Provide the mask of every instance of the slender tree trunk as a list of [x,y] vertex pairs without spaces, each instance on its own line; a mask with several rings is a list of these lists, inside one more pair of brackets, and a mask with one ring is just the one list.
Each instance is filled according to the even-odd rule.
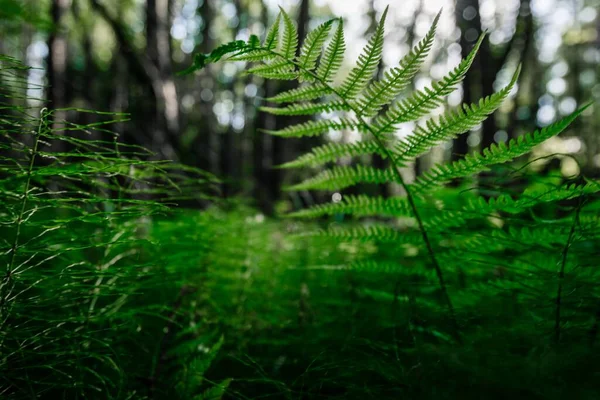
[[[522,66],[520,84],[521,89],[515,99],[515,104],[509,115],[505,129],[509,140],[518,136],[517,128],[520,121],[518,121],[518,112],[521,107],[532,102],[532,92],[525,87],[522,83],[535,79],[534,73],[537,62],[537,55],[533,50],[534,40],[533,36],[534,32],[534,25],[533,14],[531,13],[529,1],[522,1],[519,15],[520,19],[517,23],[517,32],[514,34],[520,37],[513,42],[519,47],[514,50],[520,53]],[[509,49],[506,53],[507,57],[509,51],[513,51],[513,49]],[[532,90],[534,85],[530,85]]]
[[65,108],[67,106],[66,97],[66,91],[67,79],[66,74],[68,58],[68,42],[66,34],[63,30],[63,18],[70,6],[70,0],[52,0],[50,12],[53,25],[53,30],[48,39],[48,51],[47,68],[48,90],[47,99],[49,108],[54,110],[52,126],[53,129],[59,129],[65,124],[61,123],[66,119],[66,112],[57,109]]
[[147,56],[156,69],[156,75],[153,82],[156,92],[155,113],[148,113],[148,125],[152,134],[152,148],[165,157],[171,159],[177,158],[175,152],[177,137],[179,130],[179,105],[176,87],[172,77],[171,44],[170,36],[172,0],[147,0],[146,9],[146,33],[147,41],[146,52]]
[[[214,173],[218,173],[218,159],[216,150],[218,145],[218,139],[216,126],[217,122],[213,111],[214,101],[214,96],[211,98],[203,96],[201,92],[201,97],[199,107],[200,120],[199,129],[193,149],[197,160],[196,165],[201,168]],[[200,51],[204,53],[210,52],[214,44],[210,36],[210,30],[212,29],[213,11],[210,1],[204,1],[201,7],[197,11],[203,22],[199,47]],[[210,69],[206,68],[202,73],[204,77],[210,78],[211,81],[216,82],[211,75]],[[212,88],[207,87],[201,90],[209,91]],[[214,87],[212,87],[213,92],[214,94]]]
[[[81,0],[73,0],[71,10],[75,20],[80,21],[78,32],[82,36],[81,43],[83,54],[83,68],[81,74],[78,74],[75,81],[73,97],[83,99],[85,108],[90,109],[104,109],[105,104],[100,100],[99,102],[95,78],[98,74],[93,58],[92,51],[93,46],[88,27],[83,16],[81,5]],[[93,113],[81,113],[77,115],[78,123],[83,125],[92,124],[98,120],[97,115]],[[119,132],[119,127],[115,126],[115,130]],[[113,75],[118,79],[119,75]]]
[[[267,143],[267,137],[262,130],[271,130],[275,129],[275,117],[271,114],[263,112],[258,112],[256,126],[253,136],[253,169],[255,186],[254,189],[254,197],[257,199],[259,206],[265,213],[270,214],[273,212],[273,201],[269,194],[267,181],[269,168],[271,164],[270,149],[270,141]],[[273,95],[273,87],[275,82],[271,81],[267,81],[264,85],[264,96],[268,97]]]
[[[464,59],[468,55],[481,32],[481,28],[479,16],[479,5],[478,0],[457,0],[455,7],[455,19],[461,33],[460,38],[461,54]],[[470,104],[477,98],[476,93],[474,93],[477,77],[474,76],[481,67],[479,63],[481,57],[476,57],[470,70],[466,75],[463,81],[463,103]],[[452,153],[451,159],[456,160],[461,158],[468,153],[469,147],[467,142],[468,132],[459,136],[453,140]],[[471,18],[472,13],[476,13],[476,17]]]
[[[223,196],[227,197],[239,191],[241,181],[240,172],[242,161],[241,143],[237,138],[231,120],[226,129],[219,135],[220,139],[220,166],[221,176],[224,180],[222,192]],[[232,4],[235,6],[239,22],[236,28],[237,31],[247,28],[247,15],[242,6],[239,0],[234,0]],[[233,94],[234,110],[232,113],[232,118],[239,111],[237,107],[241,100],[243,103],[243,93],[239,97],[236,88],[236,80],[231,80],[224,89]]]

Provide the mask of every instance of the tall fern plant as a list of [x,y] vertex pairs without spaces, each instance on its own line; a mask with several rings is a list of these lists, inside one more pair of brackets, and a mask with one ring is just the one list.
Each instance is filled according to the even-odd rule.
[[[235,41],[217,48],[209,54],[197,54],[194,63],[185,73],[190,73],[231,54],[228,60],[256,63],[247,72],[267,79],[299,81],[300,86],[266,99],[278,107],[261,107],[262,111],[285,116],[303,115],[314,117],[310,120],[268,133],[285,138],[315,136],[335,131],[356,131],[362,139],[352,143],[330,143],[319,146],[280,167],[285,168],[313,168],[319,171],[313,176],[286,189],[291,190],[311,190],[336,191],[358,184],[399,184],[405,196],[387,198],[363,195],[347,195],[340,201],[315,206],[292,213],[296,217],[312,218],[341,214],[401,218],[413,220],[416,230],[408,229],[411,223],[349,227],[333,227],[317,234],[337,237],[344,240],[369,240],[411,246],[428,257],[424,263],[435,272],[440,297],[452,321],[454,338],[460,341],[454,302],[448,291],[448,271],[457,272],[457,265],[470,257],[467,253],[449,256],[450,250],[471,249],[482,240],[479,234],[513,237],[516,241],[524,234],[518,228],[507,233],[489,221],[504,213],[522,213],[540,204],[594,194],[600,189],[597,182],[554,188],[544,187],[524,193],[518,200],[505,195],[491,200],[471,194],[461,197],[447,195],[442,189],[450,181],[471,176],[527,154],[537,145],[566,129],[585,107],[548,127],[490,147],[458,161],[437,165],[409,184],[400,171],[437,145],[473,129],[497,109],[511,92],[519,77],[519,67],[503,89],[473,104],[465,104],[438,117],[428,117],[430,112],[442,105],[446,97],[457,89],[471,66],[484,37],[480,36],[468,56],[445,76],[423,89],[405,95],[405,90],[419,71],[432,47],[440,15],[436,16],[427,34],[399,63],[378,79],[374,76],[382,57],[386,8],[375,30],[351,71],[340,83],[336,83],[346,47],[342,19],[329,20],[308,33],[300,47],[296,27],[287,13],[282,9],[262,42],[254,35],[247,42]],[[334,165],[342,158],[376,154],[387,159],[389,167],[380,169],[367,165]],[[399,139],[394,135],[402,124],[415,121],[419,123],[409,136]],[[481,221],[485,229],[467,234],[467,226],[474,220]],[[377,262],[367,260],[354,268],[377,269]],[[402,275],[405,255],[390,268]],[[488,249],[497,252],[510,246],[497,250],[490,239]]]

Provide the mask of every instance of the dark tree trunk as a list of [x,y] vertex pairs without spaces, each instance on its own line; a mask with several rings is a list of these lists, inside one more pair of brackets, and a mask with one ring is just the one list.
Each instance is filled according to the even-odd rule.
[[[514,52],[518,51],[521,56],[522,67],[520,83],[530,80],[534,77],[537,63],[537,55],[533,50],[534,40],[533,36],[534,32],[534,22],[530,7],[529,1],[523,1],[521,5],[516,35],[519,35],[513,42],[515,47]],[[505,129],[507,133],[509,139],[519,136],[517,130],[520,123],[519,119],[518,112],[521,107],[526,105],[525,101],[530,102],[531,92],[521,86],[520,94],[519,92],[515,99],[515,104],[509,115]],[[513,49],[510,48],[506,50],[505,62],[508,55]],[[532,89],[535,85],[530,84]],[[533,103],[537,102],[533,99]]]
[[[254,185],[253,192],[254,197],[257,201],[259,208],[264,212],[268,214],[272,214],[274,209],[273,200],[270,195],[268,182],[269,176],[269,169],[272,164],[271,155],[271,138],[261,130],[271,130],[275,129],[276,123],[274,115],[263,112],[257,111],[256,117],[256,121],[252,135],[253,144],[252,147],[252,165]],[[267,98],[272,96],[276,90],[276,81],[265,80],[263,86],[263,92],[262,97]],[[261,16],[262,24],[265,28],[269,26],[268,9],[263,3]]]
[[172,0],[147,0],[146,11],[146,36],[147,40],[146,51],[147,57],[154,66],[156,74],[153,78],[156,95],[154,100],[155,112],[147,114],[147,121],[152,137],[152,149],[168,159],[177,159],[176,151],[179,129],[179,106],[177,92],[172,73],[170,29],[171,25],[171,12]]
[[[218,173],[218,159],[217,155],[218,139],[216,128],[217,122],[213,110],[214,103],[213,98],[203,98],[202,93],[199,106],[200,121],[194,147],[194,151],[196,158],[196,166],[214,173]],[[203,22],[202,29],[200,33],[201,39],[199,46],[199,50],[204,53],[210,52],[214,44],[210,36],[214,11],[209,1],[204,1],[201,7],[197,11]],[[211,82],[216,80],[210,75],[210,69],[205,69],[202,73],[202,77],[210,78]],[[215,91],[215,86],[202,88],[201,90],[210,90]]]
[[[468,55],[481,32],[481,27],[479,13],[479,4],[478,0],[457,0],[455,7],[455,19],[461,33],[460,38],[461,54],[464,59]],[[463,103],[470,104],[477,98],[477,94],[474,93],[477,79],[476,75],[481,66],[479,63],[481,57],[479,55],[474,61],[470,70],[466,75],[463,82]],[[468,153],[469,147],[467,142],[468,132],[466,132],[454,139],[453,142],[451,159],[456,160],[461,158]],[[474,11],[476,17],[470,18]]]
[[[242,161],[241,143],[238,139],[233,127],[233,121],[230,121],[226,129],[219,135],[220,139],[219,149],[220,151],[220,174],[224,182],[222,189],[223,196],[227,197],[239,191],[241,181],[240,172]],[[238,25],[233,32],[247,28],[247,17],[239,0],[235,0],[232,4],[235,6],[238,19]],[[233,94],[234,109],[232,116],[239,110],[237,108],[240,101],[243,100],[243,93],[240,98],[236,90],[236,80],[231,80],[223,89]]]
[[66,90],[67,82],[66,74],[68,58],[68,44],[67,37],[63,29],[63,18],[69,7],[69,0],[52,0],[50,13],[53,24],[53,29],[48,39],[47,79],[48,87],[47,99],[49,108],[55,111],[52,118],[52,129],[60,129],[63,125],[62,121],[66,120],[66,112],[57,109],[65,108],[67,105],[66,96],[67,88]]
[[[271,164],[270,149],[270,141],[266,140],[271,138],[264,134],[260,129],[271,130],[275,129],[275,116],[264,112],[259,112],[257,116],[256,128],[253,135],[253,168],[255,185],[254,190],[254,197],[257,199],[259,206],[265,213],[270,214],[273,212],[273,201],[268,190],[269,169]],[[264,86],[264,96],[268,97],[273,95],[273,91],[274,81],[267,81]]]

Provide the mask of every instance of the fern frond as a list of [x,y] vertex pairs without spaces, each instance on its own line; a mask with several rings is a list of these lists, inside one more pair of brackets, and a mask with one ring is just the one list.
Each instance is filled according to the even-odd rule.
[[282,13],[280,12],[277,16],[273,24],[269,29],[266,35],[262,46],[269,50],[273,50],[277,47],[279,39],[279,31],[281,20]]
[[393,197],[391,198],[375,197],[364,195],[348,195],[343,197],[341,201],[337,203],[328,203],[315,206],[292,213],[288,214],[289,217],[304,218],[315,218],[327,215],[332,215],[339,214],[361,216],[365,215],[398,216],[412,216],[412,212],[408,203],[404,198]]
[[473,104],[469,106],[464,105],[463,108],[456,111],[451,111],[440,117],[437,122],[432,119],[426,121],[425,125],[418,126],[413,133],[406,138],[399,142],[395,149],[395,153],[398,154],[398,162],[405,163],[428,151],[434,146],[446,140],[454,138],[459,134],[468,131],[484,120],[499,107],[512,90],[520,72],[520,68],[518,68],[508,85],[497,93],[480,100],[479,104]]
[[537,228],[533,229],[528,227],[511,227],[507,230],[499,229],[480,230],[471,235],[464,233],[456,235],[464,240],[458,240],[453,243],[453,248],[459,248],[476,251],[483,252],[504,251],[507,247],[514,251],[528,251],[535,249],[542,251],[545,249],[552,249],[564,245],[565,240],[569,233],[570,227],[551,227]]
[[388,111],[376,118],[373,124],[376,134],[391,133],[395,131],[398,124],[415,120],[428,113],[440,105],[445,97],[454,91],[457,86],[464,78],[472,63],[483,40],[485,35],[482,34],[467,57],[461,61],[459,65],[445,77],[438,81],[434,82],[431,86],[420,91],[416,91],[408,98],[392,104]]
[[275,103],[284,103],[304,101],[308,101],[320,98],[327,94],[331,93],[331,89],[324,85],[318,82],[312,84],[288,90],[266,99],[268,101]]
[[296,54],[298,46],[298,33],[295,25],[293,21],[287,13],[280,7],[280,12],[283,17],[284,29],[283,34],[283,38],[280,50],[284,57],[289,60],[294,58]]
[[512,214],[517,214],[525,211],[539,204],[555,202],[561,201],[588,195],[592,195],[600,192],[600,182],[589,180],[585,184],[581,185],[573,184],[546,190],[526,191],[520,195],[516,200],[508,195],[502,195],[496,198],[486,199],[481,197],[471,200],[465,205],[464,210],[474,212],[483,213],[491,213],[495,211],[501,211]]
[[207,54],[199,53],[195,54],[193,60],[193,64],[185,70],[179,72],[178,75],[186,75],[205,68],[208,64],[216,62],[220,60],[227,55],[233,53],[233,57],[242,55],[250,51],[256,50],[256,45],[255,40],[256,36],[252,35],[250,38],[250,44],[240,40],[233,41],[219,46]]
[[[410,267],[400,262],[395,262],[391,261],[366,259],[352,262],[345,269],[359,272],[377,274],[392,274],[396,277],[399,276],[418,276],[423,278],[430,282],[435,281],[435,272],[430,269],[416,268]],[[392,301],[394,297],[392,293]]]
[[319,120],[311,121],[289,126],[280,130],[265,130],[265,132],[275,136],[286,137],[309,137],[322,135],[330,131],[351,130],[364,130],[360,123],[352,119],[342,118],[337,121],[327,120]]
[[233,61],[237,61],[258,62],[263,62],[275,59],[277,57],[272,51],[263,49],[257,49],[255,50],[251,50],[242,54],[233,56],[228,60]]
[[300,55],[298,58],[298,63],[302,69],[312,71],[315,67],[316,61],[322,50],[322,47],[326,40],[332,25],[335,20],[330,20],[320,25],[308,34],[305,39],[301,48]]
[[[327,215],[352,215],[358,217],[374,216],[375,217],[392,217],[413,218],[414,214],[411,206],[406,198],[394,197],[389,198],[366,196],[368,195],[348,195],[343,197],[341,201],[336,203],[327,203],[314,206],[286,215],[293,218],[305,218],[309,219],[316,218]],[[467,218],[462,213],[444,210],[440,209],[433,204],[429,204],[420,200],[417,204],[421,212],[423,223],[431,232],[439,232],[443,233],[449,229],[464,225]]]
[[372,241],[384,243],[407,244],[420,244],[422,240],[421,235],[417,232],[408,232],[398,230],[386,225],[374,225],[368,226],[349,228],[330,228],[326,230],[319,230],[309,235],[316,236],[333,238],[345,241],[355,240],[362,241]]
[[383,45],[384,25],[388,10],[387,6],[374,33],[370,39],[359,57],[357,66],[353,68],[339,90],[340,96],[347,100],[355,98],[364,88],[375,72],[382,56]]
[[278,80],[293,80],[297,78],[298,74],[293,71],[293,64],[286,60],[275,60],[273,62],[261,65],[248,69],[244,74],[251,74],[259,76],[264,78]]
[[300,183],[285,188],[289,191],[298,190],[338,190],[355,185],[359,183],[371,183],[380,184],[394,182],[398,182],[398,178],[393,169],[379,169],[368,166],[357,165],[353,167],[344,167],[338,166],[323,171],[317,175]]
[[572,114],[555,123],[535,132],[522,135],[509,141],[508,146],[504,143],[493,144],[479,153],[466,155],[464,159],[456,161],[448,165],[437,165],[430,171],[422,175],[412,186],[417,191],[422,192],[436,186],[441,185],[454,179],[472,175],[484,171],[489,170],[490,166],[507,162],[529,152],[536,146],[550,138],[559,134],[571,124],[589,105],[581,108]]
[[365,140],[351,143],[329,143],[313,148],[310,152],[299,157],[297,159],[281,165],[280,168],[317,167],[326,163],[335,161],[343,157],[352,157],[370,154],[377,154],[385,158],[387,154],[380,147],[374,140]]
[[346,102],[335,100],[324,103],[297,103],[291,104],[285,107],[278,108],[276,107],[261,107],[260,110],[266,112],[276,115],[298,116],[299,115],[313,115],[326,112],[339,111],[351,111]]
[[424,38],[413,48],[411,52],[402,59],[399,66],[391,69],[387,72],[382,80],[371,83],[365,91],[364,97],[357,101],[358,113],[367,117],[375,116],[380,109],[398,96],[409,84],[411,80],[419,70],[427,55],[432,47],[437,26],[441,14],[441,10],[435,18],[430,29]]
[[332,81],[332,78],[339,69],[341,67],[345,50],[345,43],[343,29],[343,20],[338,18],[338,25],[333,37],[327,47],[320,61],[316,73],[320,80],[327,82]]

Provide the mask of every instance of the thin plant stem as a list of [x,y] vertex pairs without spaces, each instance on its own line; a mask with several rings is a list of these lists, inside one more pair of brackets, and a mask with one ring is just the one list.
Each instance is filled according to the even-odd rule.
[[23,224],[25,212],[29,196],[32,175],[39,144],[39,138],[41,135],[43,130],[47,125],[47,119],[48,113],[46,108],[43,108],[40,112],[40,121],[37,132],[34,132],[34,141],[26,174],[26,181],[23,189],[20,209],[17,217],[14,237],[10,252],[11,254],[9,261],[7,265],[6,272],[2,286],[2,294],[0,298],[0,310],[7,299],[8,295],[4,293],[6,289],[10,284],[18,250],[22,224]]

